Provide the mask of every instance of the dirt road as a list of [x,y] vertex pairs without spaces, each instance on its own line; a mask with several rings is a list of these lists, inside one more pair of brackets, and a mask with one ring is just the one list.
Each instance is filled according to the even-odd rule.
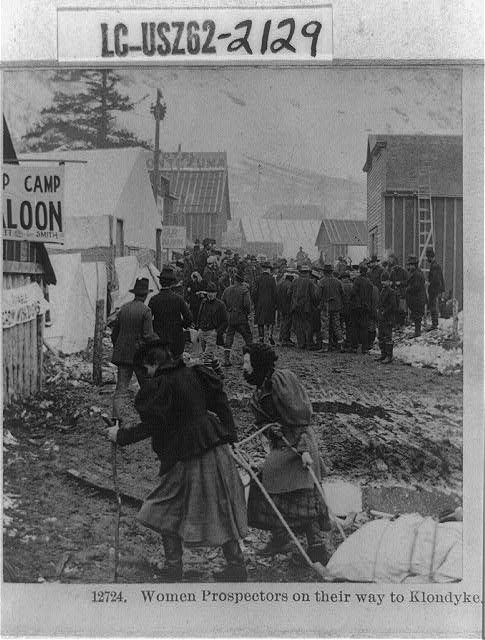
[[[329,470],[329,477],[353,482],[362,489],[363,509],[375,509],[394,513],[416,511],[430,516],[460,502],[462,479],[462,375],[441,376],[436,370],[406,366],[396,361],[390,365],[378,365],[372,356],[312,353],[278,348],[278,367],[289,367],[300,376],[312,399],[321,454]],[[106,583],[112,580],[115,503],[111,492],[95,489],[74,478],[72,473],[103,480],[107,487],[111,486],[110,450],[100,412],[110,413],[113,384],[96,388],[81,379],[75,385],[58,381],[47,385],[41,398],[6,408],[3,425],[15,438],[4,452],[4,493],[7,498],[4,551],[7,568],[5,579],[26,582]],[[139,499],[155,485],[159,466],[148,442],[143,442],[118,452],[118,464],[121,488],[129,497],[122,502],[120,582],[157,582],[157,566],[164,561],[159,536],[138,524],[135,518]],[[253,529],[244,543],[250,581],[314,581],[312,572],[285,555],[268,560],[255,554],[267,540],[267,534]],[[242,357],[239,350],[233,354],[234,366],[226,371],[226,387],[242,438],[254,427],[248,403],[252,389],[242,381]],[[187,549],[184,565],[188,581],[209,581],[212,570],[225,564],[218,549]],[[263,460],[264,452],[261,441],[254,441],[246,448],[255,461]],[[330,551],[341,541],[338,532],[327,534]]]

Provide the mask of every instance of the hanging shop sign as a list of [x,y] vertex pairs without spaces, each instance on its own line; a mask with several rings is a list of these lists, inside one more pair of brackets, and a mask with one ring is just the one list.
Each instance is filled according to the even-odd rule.
[[185,226],[164,226],[162,232],[162,241],[163,249],[168,249],[172,250],[183,249],[186,247],[187,240],[186,239],[186,230]]
[[64,244],[64,226],[63,222],[64,200],[64,167],[27,167],[15,165],[2,165],[3,183],[2,205],[3,213],[3,239],[26,240],[40,242]]
[[35,283],[12,289],[2,289],[2,325],[3,329],[8,328],[34,320],[39,315],[43,315],[49,306],[44,297],[40,287],[37,283]]

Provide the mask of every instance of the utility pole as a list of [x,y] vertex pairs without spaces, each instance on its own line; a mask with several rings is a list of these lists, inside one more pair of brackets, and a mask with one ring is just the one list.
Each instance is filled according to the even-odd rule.
[[152,105],[151,110],[155,119],[155,134],[154,157],[154,168],[153,181],[154,197],[158,205],[159,183],[159,164],[160,150],[159,146],[160,132],[160,121],[164,119],[166,112],[166,104],[162,100],[162,93],[160,89],[157,89],[157,97],[155,106]]

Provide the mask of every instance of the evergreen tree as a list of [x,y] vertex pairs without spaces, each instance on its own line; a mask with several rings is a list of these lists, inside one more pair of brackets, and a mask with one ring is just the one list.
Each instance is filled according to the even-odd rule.
[[53,74],[52,81],[65,83],[70,90],[55,91],[52,105],[41,110],[41,119],[22,137],[27,150],[46,151],[57,149],[95,149],[134,146],[150,147],[148,142],[140,139],[128,130],[117,126],[116,114],[133,110],[134,104],[127,95],[122,95],[117,87],[120,77],[115,71],[104,70],[82,70],[58,71]]

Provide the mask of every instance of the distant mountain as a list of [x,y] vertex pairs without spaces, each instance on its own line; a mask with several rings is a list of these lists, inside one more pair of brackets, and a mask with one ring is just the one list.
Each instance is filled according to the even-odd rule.
[[329,218],[346,219],[366,219],[366,183],[344,178],[337,178],[293,167],[261,162],[249,156],[243,156],[241,160],[229,164],[231,212],[233,218],[251,215],[268,218],[315,219]]

